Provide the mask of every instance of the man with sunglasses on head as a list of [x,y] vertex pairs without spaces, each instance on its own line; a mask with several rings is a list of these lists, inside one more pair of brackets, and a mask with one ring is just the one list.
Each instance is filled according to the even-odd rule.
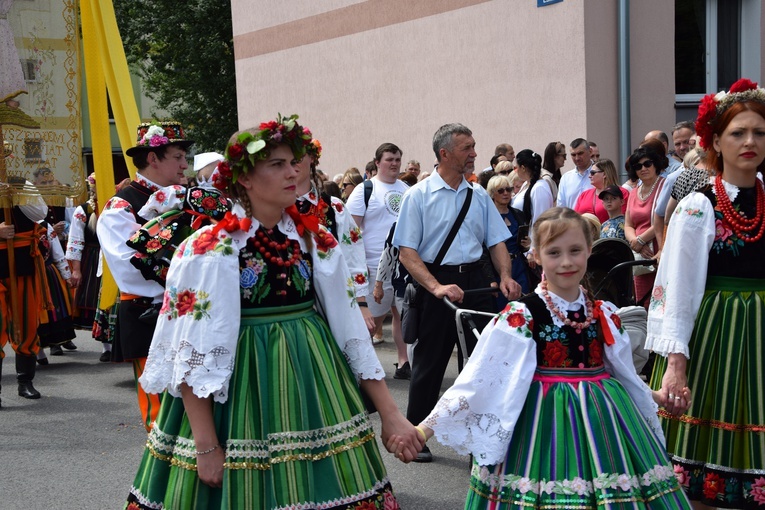
[[575,168],[564,173],[560,181],[557,198],[557,206],[562,207],[567,207],[573,209],[580,194],[584,191],[592,187],[589,178],[589,172],[592,166],[590,147],[588,141],[583,138],[577,138],[570,143],[570,154]]

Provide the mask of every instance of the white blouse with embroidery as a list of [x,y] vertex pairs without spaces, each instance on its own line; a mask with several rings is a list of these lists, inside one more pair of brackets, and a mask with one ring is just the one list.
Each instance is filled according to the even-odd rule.
[[[713,205],[703,193],[693,192],[681,200],[672,216],[669,226],[649,305],[647,335],[645,348],[663,356],[673,353],[682,353],[688,359],[690,339],[706,285],[709,253],[715,237],[715,221]],[[739,188],[725,183],[727,194],[734,200]]]
[[[495,465],[504,459],[519,417],[525,404],[537,363],[536,345],[528,326],[533,318],[527,307],[519,302],[511,302],[509,307],[485,328],[467,364],[454,383],[443,395],[424,423],[433,430],[438,440],[463,455],[472,454],[478,463],[484,466]],[[631,346],[628,335],[615,325],[612,319],[616,307],[609,303],[602,303],[601,308],[606,318],[603,326],[609,328],[615,341],[614,345],[604,345],[604,365],[607,372],[621,383],[652,430],[663,444],[664,438],[657,416],[658,406],[653,400],[651,390],[637,375],[632,362]],[[578,309],[584,298],[581,294],[576,303],[570,303],[550,293],[560,310]],[[526,321],[521,327],[514,327],[502,318],[508,315],[520,312]],[[564,325],[557,317],[551,317],[558,328]]]
[[[254,220],[248,231],[229,232],[222,230],[215,234],[212,226],[201,228],[181,244],[175,254],[168,273],[163,303],[144,372],[139,381],[148,393],[159,393],[165,390],[179,398],[181,384],[186,383],[200,399],[212,396],[216,402],[225,402],[228,397],[228,385],[233,371],[240,324],[239,253],[260,225]],[[383,379],[385,374],[372,345],[362,316],[356,302],[350,273],[341,250],[322,247],[315,235],[310,248],[313,265],[313,281],[316,298],[335,339],[358,379]],[[277,228],[288,237],[298,241],[304,251],[309,251],[290,217],[284,214]],[[243,217],[242,208],[236,205],[233,213]]]

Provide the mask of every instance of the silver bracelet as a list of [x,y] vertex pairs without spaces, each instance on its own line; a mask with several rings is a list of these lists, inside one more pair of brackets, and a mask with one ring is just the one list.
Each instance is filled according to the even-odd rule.
[[193,453],[197,456],[208,454],[222,446],[218,444],[206,450],[202,451],[196,451]]
[[642,246],[645,246],[647,243],[638,235],[636,238],[637,242]]

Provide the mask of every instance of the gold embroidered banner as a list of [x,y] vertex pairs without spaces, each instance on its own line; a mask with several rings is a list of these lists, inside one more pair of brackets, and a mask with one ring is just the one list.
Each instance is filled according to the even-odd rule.
[[[20,122],[2,125],[4,140],[11,155],[5,159],[8,181],[13,182],[15,176],[33,182],[48,204],[62,206],[81,203],[87,198],[82,151],[81,128],[81,104],[80,37],[78,29],[78,0],[0,0],[5,10],[5,32],[0,32],[4,39],[0,43],[8,49],[8,41],[16,47],[17,58],[3,58],[0,64],[0,74],[14,78],[2,83],[13,97],[1,105],[3,113],[29,117],[40,125],[39,129],[28,129],[28,123]],[[25,196],[36,191],[20,184],[14,191],[14,204],[24,203]],[[21,88],[27,92],[14,95],[14,90]]]

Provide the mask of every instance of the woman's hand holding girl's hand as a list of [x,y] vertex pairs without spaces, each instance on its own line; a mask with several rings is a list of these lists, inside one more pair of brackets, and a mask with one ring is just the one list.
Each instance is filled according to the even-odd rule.
[[400,460],[405,463],[408,463],[415,459],[425,444],[425,439],[415,426],[410,423],[398,410],[396,413],[392,413],[385,416],[381,414],[382,422],[382,440],[388,452],[392,453]]
[[674,353],[668,355],[668,364],[662,380],[662,386],[654,398],[659,405],[663,407],[671,414],[678,415],[688,409],[691,401],[691,394],[690,390],[687,386],[686,365],[687,361],[684,354]]

